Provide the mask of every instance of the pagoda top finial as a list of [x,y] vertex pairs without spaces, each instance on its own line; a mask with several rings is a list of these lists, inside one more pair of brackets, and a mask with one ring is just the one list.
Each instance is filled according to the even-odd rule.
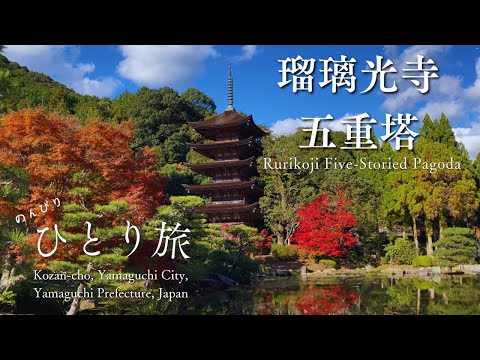
[[228,105],[226,109],[226,111],[234,111],[233,102],[233,80],[231,63],[229,63],[229,71],[227,84],[228,84],[227,92],[228,98]]

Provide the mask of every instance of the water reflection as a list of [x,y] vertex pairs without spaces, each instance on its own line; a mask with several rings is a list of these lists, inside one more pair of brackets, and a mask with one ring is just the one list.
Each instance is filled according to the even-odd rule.
[[237,314],[272,315],[314,315],[359,314],[399,315],[416,314],[480,314],[480,277],[452,277],[450,278],[420,279],[365,278],[345,279],[326,279],[304,282],[298,279],[279,279],[261,283],[252,287],[216,293],[190,299],[190,302],[180,308],[179,312],[185,314]]
[[349,289],[343,284],[328,285],[319,287],[311,284],[296,291],[281,291],[261,290],[256,293],[254,305],[258,314],[263,315],[286,314],[324,315],[348,313],[348,310],[357,303],[360,297],[358,293]]

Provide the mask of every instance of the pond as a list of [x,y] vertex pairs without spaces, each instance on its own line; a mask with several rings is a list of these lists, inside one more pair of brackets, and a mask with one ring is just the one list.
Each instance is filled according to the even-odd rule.
[[330,278],[301,280],[300,278],[277,278],[267,279],[253,285],[191,298],[179,306],[178,313],[183,314],[275,315],[331,315],[335,314],[384,315],[463,315],[480,314],[480,277],[464,277],[451,276],[426,279],[412,278],[361,277],[344,279]]

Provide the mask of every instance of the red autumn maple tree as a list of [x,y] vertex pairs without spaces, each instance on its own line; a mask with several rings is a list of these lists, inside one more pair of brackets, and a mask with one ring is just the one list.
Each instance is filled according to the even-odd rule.
[[[33,246],[38,238],[37,229],[43,227],[53,228],[54,224],[59,222],[63,214],[62,206],[57,208],[51,205],[48,211],[43,214],[39,209],[39,205],[58,197],[62,203],[78,203],[78,196],[72,194],[72,189],[79,188],[88,189],[88,199],[82,200],[81,204],[86,210],[116,200],[126,201],[130,206],[129,212],[123,215],[133,223],[140,225],[154,215],[158,206],[165,203],[164,185],[165,181],[156,170],[156,163],[154,151],[148,148],[139,149],[135,154],[130,146],[133,136],[132,122],[126,122],[116,125],[105,122],[93,121],[82,127],[73,118],[64,117],[41,110],[28,109],[6,115],[0,120],[0,163],[25,170],[28,176],[29,192],[19,203],[4,204],[6,208],[0,210],[0,215],[25,214]],[[71,254],[81,251],[81,245],[67,244],[65,252]],[[35,218],[28,215],[31,208],[36,214]]]
[[315,255],[323,255],[337,257],[344,256],[349,248],[356,244],[357,240],[353,233],[353,229],[357,224],[354,214],[346,209],[351,202],[345,198],[345,194],[342,190],[337,195],[330,197],[326,194],[322,194],[318,198],[302,207],[298,211],[300,219],[298,228],[292,240],[297,243],[300,247],[309,253]]

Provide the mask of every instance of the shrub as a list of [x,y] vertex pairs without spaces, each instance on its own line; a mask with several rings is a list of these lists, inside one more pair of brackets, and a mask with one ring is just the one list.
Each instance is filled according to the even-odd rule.
[[414,245],[413,242],[405,238],[397,238],[394,243],[395,244],[390,244],[385,247],[387,261],[400,264],[408,264],[408,265],[412,264],[413,260],[418,254],[417,250]]
[[470,264],[475,263],[475,261],[477,246],[471,230],[467,228],[453,227],[444,230],[441,238],[434,244],[435,246],[434,256],[439,259],[439,264],[443,266],[449,266],[459,264]]
[[272,244],[272,254],[274,258],[284,261],[290,261],[297,260],[299,255],[298,252],[298,246],[296,245],[290,245]]
[[323,259],[319,261],[319,264],[323,265],[327,268],[335,268],[336,266],[336,262],[332,260],[327,259]]
[[434,288],[436,284],[435,282],[431,280],[427,280],[419,278],[415,278],[411,280],[413,280],[413,284],[415,287],[416,288],[421,290],[425,290]]
[[7,292],[0,293],[0,310],[4,311],[2,310],[8,311],[13,309],[15,305],[16,294],[12,291],[5,291]]
[[298,250],[298,259],[301,260],[313,259],[313,255],[311,254],[307,251],[299,247]]
[[431,256],[419,256],[415,257],[412,263],[413,266],[416,267],[428,267],[436,265],[436,263],[435,259]]

